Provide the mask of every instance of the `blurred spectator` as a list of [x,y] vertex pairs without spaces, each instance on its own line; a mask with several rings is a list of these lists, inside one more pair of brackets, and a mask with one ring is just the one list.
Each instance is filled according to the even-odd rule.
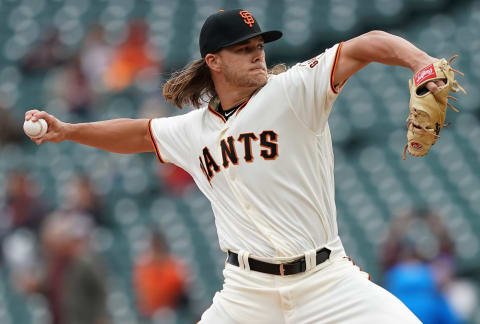
[[429,324],[454,323],[462,323],[461,319],[448,300],[442,288],[454,279],[454,245],[442,223],[440,218],[433,213],[425,210],[416,210],[398,217],[394,219],[383,253],[382,263],[386,272],[384,277],[386,289],[390,291],[411,309],[423,323]]
[[417,259],[425,261],[432,261],[438,258],[444,257],[452,259],[454,255],[454,244],[439,217],[433,213],[426,210],[419,209],[407,213],[398,215],[393,221],[383,252],[382,259],[383,268],[387,270],[398,263],[413,256]]
[[18,228],[27,228],[35,232],[37,232],[42,221],[47,212],[47,208],[39,195],[38,187],[35,181],[28,176],[28,174],[22,171],[13,171],[8,178],[6,188],[6,202],[1,216],[0,229],[4,234]]
[[387,273],[385,278],[386,288],[397,297],[425,324],[448,324],[461,323],[460,319],[455,313],[445,296],[437,287],[432,269],[428,264],[427,264],[414,259],[402,262],[392,268]]
[[86,36],[82,47],[80,51],[81,63],[84,73],[89,81],[91,88],[94,92],[100,93],[104,92],[105,89],[103,81],[103,76],[111,59],[112,51],[111,47],[106,42],[104,38],[104,30],[102,26],[96,23],[89,31]]
[[44,37],[28,51],[21,61],[21,67],[24,73],[28,73],[40,71],[44,71],[62,64],[67,61],[69,54],[68,50],[60,40],[60,34],[58,30],[53,28],[44,33]]
[[48,301],[52,319],[51,324],[103,324],[108,323],[106,304],[106,291],[104,274],[99,262],[92,253],[89,242],[89,235],[92,230],[92,224],[89,219],[72,213],[57,212],[49,216],[43,227],[42,236],[44,264],[43,273],[31,273],[18,279],[20,287],[28,293],[42,293]]
[[105,225],[105,219],[103,213],[103,205],[100,196],[95,191],[89,178],[84,175],[79,175],[67,186],[67,195],[65,205],[61,207],[68,211],[68,212],[87,216],[93,220],[98,225]]
[[80,55],[76,55],[63,68],[58,70],[54,77],[54,89],[55,95],[64,99],[70,112],[80,117],[88,117],[94,97],[94,93],[91,89],[89,81],[82,68]]
[[160,65],[152,50],[149,46],[148,39],[148,28],[146,23],[142,21],[136,21],[131,23],[126,41],[122,44],[114,51],[111,62],[104,76],[106,87],[112,91],[120,91],[130,86],[138,75],[139,73],[148,68],[159,69]]
[[7,109],[2,106],[0,101],[0,144],[9,143],[18,143],[23,141],[27,139],[21,127],[20,123],[13,119]]
[[151,317],[163,309],[174,309],[187,306],[188,301],[186,291],[186,284],[187,270],[184,264],[175,257],[169,253],[165,240],[159,233],[155,233],[151,239],[150,246],[146,251],[139,256],[135,263],[134,276],[133,280],[137,297],[137,304],[142,314],[147,317]]

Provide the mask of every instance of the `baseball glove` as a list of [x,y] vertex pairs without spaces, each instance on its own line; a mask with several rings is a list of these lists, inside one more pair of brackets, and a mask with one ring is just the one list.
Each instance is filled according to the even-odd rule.
[[[459,111],[448,102],[448,98],[456,101],[455,97],[449,95],[450,92],[456,92],[461,91],[466,95],[466,91],[458,84],[454,77],[454,72],[463,76],[463,73],[452,68],[450,64],[458,56],[453,56],[448,62],[444,59],[439,60],[415,73],[413,80],[409,79],[410,96],[411,94],[409,106],[410,112],[407,119],[407,143],[403,152],[403,159],[406,160],[406,152],[414,156],[423,156],[427,154],[432,146],[439,137],[439,134],[445,124],[445,118],[447,106],[456,112]],[[426,83],[437,80],[441,80],[446,84],[437,88],[440,90],[434,94],[427,89]]]

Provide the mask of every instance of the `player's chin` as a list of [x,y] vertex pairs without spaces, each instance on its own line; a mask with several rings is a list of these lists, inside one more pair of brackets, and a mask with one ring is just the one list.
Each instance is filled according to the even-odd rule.
[[260,70],[256,70],[251,74],[250,81],[253,83],[258,86],[262,86],[266,84],[267,80],[267,76],[266,72]]

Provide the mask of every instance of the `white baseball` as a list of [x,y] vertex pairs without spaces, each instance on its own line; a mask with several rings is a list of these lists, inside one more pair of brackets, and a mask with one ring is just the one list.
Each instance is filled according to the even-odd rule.
[[36,138],[35,139],[43,137],[47,132],[48,128],[47,122],[43,119],[39,119],[38,121],[34,122],[30,120],[26,121],[25,122],[23,126],[23,127],[25,134],[32,138]]

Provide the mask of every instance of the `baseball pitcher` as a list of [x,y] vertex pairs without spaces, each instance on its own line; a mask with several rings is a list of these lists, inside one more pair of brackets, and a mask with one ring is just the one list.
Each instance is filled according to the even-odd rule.
[[[328,118],[333,105],[347,79],[371,62],[407,67],[416,74],[410,106],[408,152],[420,155],[426,147],[422,138],[437,139],[439,130],[429,126],[445,116],[446,94],[458,87],[448,62],[431,57],[404,39],[379,31],[373,31],[335,45],[309,60],[289,68],[278,66],[268,70],[265,60],[264,44],[279,39],[283,34],[279,31],[262,31],[256,19],[248,11],[239,9],[218,12],[208,17],[202,28],[199,43],[201,57],[173,76],[162,88],[166,100],[181,108],[186,105],[198,108],[180,116],[147,120],[121,119],[68,125],[43,111],[31,110],[26,113],[26,120],[46,119],[49,127],[46,136],[34,140],[37,144],[68,140],[117,153],[155,152],[160,162],[176,164],[191,174],[199,188],[211,202],[221,248],[226,254],[223,289],[214,296],[212,305],[202,316],[200,323],[212,324],[245,323],[419,323],[418,319],[395,297],[369,280],[369,275],[361,270],[347,257],[338,234],[334,193],[334,163]],[[424,107],[422,99],[428,101],[428,109]]]

